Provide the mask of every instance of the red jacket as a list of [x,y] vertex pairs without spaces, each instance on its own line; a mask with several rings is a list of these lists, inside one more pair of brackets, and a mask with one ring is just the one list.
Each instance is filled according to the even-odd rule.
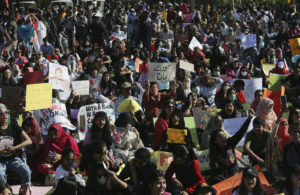
[[[196,188],[196,186],[200,183],[206,183],[206,182],[203,176],[202,176],[199,163],[197,159],[194,159],[192,162],[192,166],[187,165],[187,169],[181,170],[183,169],[176,169],[176,165],[174,162],[174,161],[170,164],[165,174],[166,176],[166,180],[168,181],[172,180],[172,176],[176,173],[176,179],[178,179],[182,184],[185,189],[185,191],[192,195]],[[189,174],[192,173],[193,175]]]

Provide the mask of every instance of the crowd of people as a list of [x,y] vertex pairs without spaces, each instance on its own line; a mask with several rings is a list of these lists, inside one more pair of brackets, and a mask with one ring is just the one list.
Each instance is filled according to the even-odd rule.
[[[260,4],[244,3],[234,8],[230,5],[219,5],[209,4],[192,6],[188,0],[167,2],[127,0],[107,0],[103,8],[95,0],[90,4],[71,7],[57,5],[52,7],[26,8],[16,5],[1,9],[0,26],[0,87],[22,87],[21,99],[15,110],[1,102],[0,110],[0,194],[12,194],[9,181],[14,179],[21,183],[20,194],[29,194],[32,181],[57,187],[52,194],[114,194],[159,195],[178,194],[187,195],[218,194],[217,190],[212,186],[242,172],[241,184],[232,190],[232,194],[269,194],[260,181],[259,170],[253,166],[258,165],[272,181],[274,192],[294,195],[300,193],[300,52],[296,57],[288,39],[300,38],[300,6],[292,0],[283,4],[272,4],[267,1]],[[40,110],[26,111],[26,88],[24,76],[27,72],[43,71],[43,83],[49,83],[49,70],[52,63],[67,67],[71,82],[89,80],[89,95],[77,95],[73,89],[67,98],[62,98],[63,90],[52,89],[52,101],[65,104],[69,119],[76,129],[65,128],[59,120],[42,130],[39,115]],[[71,117],[71,109],[78,109],[83,106],[102,102],[112,102],[116,119],[114,123],[105,111],[95,113],[91,127],[86,130],[84,139],[77,137],[81,130],[76,117]],[[147,70],[139,71],[127,65],[127,61],[134,61],[136,67],[148,67],[155,63],[176,63],[176,76],[167,82],[155,82],[147,76]],[[287,75],[279,84],[286,89],[283,95],[287,101],[279,103],[263,95],[271,74]],[[183,118],[195,116],[195,108],[203,112],[212,108],[218,109],[217,113],[209,118],[207,127],[191,131]],[[172,152],[173,158],[165,172],[158,170],[157,166],[151,159],[151,154],[156,151]],[[244,80],[261,78],[263,88],[257,89],[253,95],[254,102],[247,102],[243,94],[245,87]],[[224,127],[224,120],[247,117],[241,127],[231,135]],[[200,150],[208,150],[210,170],[203,173],[196,154]],[[256,35],[256,45],[247,48],[243,46],[243,36]],[[119,106],[128,99],[137,105],[128,112],[120,112]],[[180,60],[194,65],[194,72],[179,68]],[[170,141],[173,130],[183,140]],[[268,74],[264,70],[264,63],[274,64]],[[189,47],[193,38],[198,40],[201,46]],[[243,147],[236,147],[245,136]],[[276,106],[282,107],[280,112],[273,111]],[[242,151],[242,156],[237,156],[236,149]]]

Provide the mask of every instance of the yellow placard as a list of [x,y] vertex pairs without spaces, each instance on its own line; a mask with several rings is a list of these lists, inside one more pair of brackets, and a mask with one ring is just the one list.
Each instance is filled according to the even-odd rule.
[[289,39],[289,42],[292,53],[292,57],[297,55],[300,54],[300,38],[292,38],[294,39]]
[[39,84],[30,84],[26,86],[26,111],[37,110],[41,109],[50,108],[52,105],[52,84],[50,83],[43,83]]
[[160,12],[161,16],[161,20],[164,21],[167,19],[167,12]]
[[262,67],[263,71],[267,77],[269,75],[269,71],[271,71],[274,67],[275,69],[275,64],[264,63],[263,65],[262,63]]
[[178,129],[168,128],[167,131],[168,138],[167,142],[170,143],[182,144],[186,144],[185,138],[187,135],[187,130],[185,129]]

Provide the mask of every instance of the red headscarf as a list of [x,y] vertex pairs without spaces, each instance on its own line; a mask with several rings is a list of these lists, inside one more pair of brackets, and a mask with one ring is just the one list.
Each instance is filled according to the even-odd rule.
[[54,152],[61,154],[64,149],[67,148],[71,148],[74,152],[75,156],[79,156],[80,154],[78,146],[76,141],[71,135],[64,131],[60,124],[56,123],[55,123],[51,125],[50,125],[49,129],[54,128],[57,130],[58,135],[58,139],[57,141],[53,141],[49,136],[49,133],[48,135],[46,144],[45,142],[44,151],[44,156],[43,160],[45,160],[47,157],[50,149],[53,153]]
[[[277,63],[276,61],[276,66],[273,70],[269,71],[276,74],[282,74],[287,75],[285,74],[290,74],[290,73],[287,67],[287,64],[284,58],[283,59],[282,50],[279,48],[277,48],[276,51]],[[283,63],[283,68],[279,68],[279,65],[282,65]]]
[[[31,132],[28,133],[28,135],[34,144],[35,142],[36,144],[37,139],[36,141],[37,136],[41,136],[41,130],[40,126],[39,126],[34,118],[30,117],[26,119],[23,123],[28,120],[29,120],[32,125],[32,129]],[[41,139],[40,143],[42,144],[43,142],[42,136]]]

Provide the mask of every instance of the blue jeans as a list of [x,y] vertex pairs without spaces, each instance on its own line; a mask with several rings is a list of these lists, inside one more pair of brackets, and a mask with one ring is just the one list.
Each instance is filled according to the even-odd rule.
[[31,177],[31,171],[29,167],[18,157],[15,157],[15,158],[8,160],[0,160],[0,184],[3,184],[7,182],[6,170],[7,168],[12,171],[16,173],[20,176],[21,180],[21,186],[26,186],[30,185]]

